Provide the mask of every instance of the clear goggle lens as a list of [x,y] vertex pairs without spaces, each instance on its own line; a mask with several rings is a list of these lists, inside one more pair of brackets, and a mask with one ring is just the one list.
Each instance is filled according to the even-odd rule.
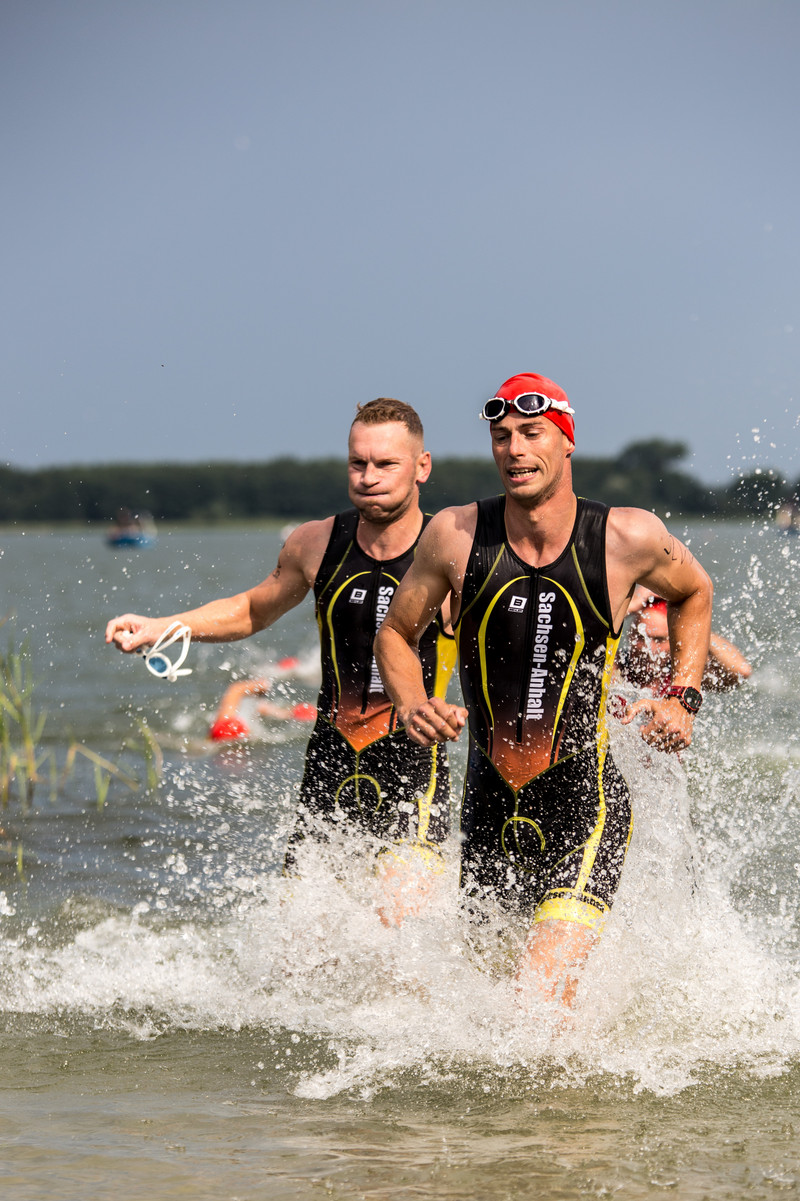
[[[149,671],[158,678],[175,682],[178,677],[189,675],[193,669],[181,667],[189,652],[191,637],[191,628],[179,622],[173,622],[163,633],[152,647],[140,649],[138,653],[142,655]],[[166,648],[179,641],[181,642],[180,652],[174,664],[164,652]]]

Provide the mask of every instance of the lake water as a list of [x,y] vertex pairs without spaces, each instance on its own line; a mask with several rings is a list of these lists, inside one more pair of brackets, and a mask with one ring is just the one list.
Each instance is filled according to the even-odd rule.
[[[92,765],[81,761],[53,800],[46,780],[26,813],[15,800],[0,815],[0,1048],[0,1194],[5,1200],[99,1199],[424,1198],[768,1198],[800,1192],[800,844],[800,743],[798,739],[800,540],[757,525],[676,525],[716,580],[715,625],[752,659],[754,676],[738,693],[708,698],[684,761],[647,752],[634,730],[614,730],[616,753],[634,795],[636,827],[618,899],[568,1025],[546,1010],[521,1012],[511,982],[512,931],[467,928],[458,907],[453,856],[429,908],[398,931],[380,925],[369,866],[336,851],[317,858],[302,881],[286,882],[279,873],[302,765],[307,726],[267,725],[247,751],[213,748],[204,739],[217,699],[230,678],[315,645],[310,602],[248,644],[190,649],[191,676],[169,685],[102,643],[106,619],[124,611],[171,612],[259,581],[274,565],[280,540],[272,531],[174,531],[147,552],[112,552],[97,534],[0,533],[0,614],[16,613],[3,632],[30,644],[38,705],[49,711],[42,744],[62,759],[73,738],[143,776],[140,754],[122,749],[145,719],[165,751],[161,785],[132,792],[116,779],[99,809]],[[459,782],[465,754],[457,747],[451,759]]]

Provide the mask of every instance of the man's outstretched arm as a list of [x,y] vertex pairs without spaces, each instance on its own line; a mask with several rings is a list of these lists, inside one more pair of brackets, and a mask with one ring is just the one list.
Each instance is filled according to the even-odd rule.
[[306,523],[291,534],[282,548],[275,569],[264,581],[255,587],[230,597],[217,599],[192,610],[164,617],[149,617],[129,613],[112,619],[107,625],[105,638],[127,654],[143,646],[153,645],[169,625],[177,620],[190,627],[195,641],[223,642],[243,639],[273,624],[278,618],[301,602],[313,584],[330,532],[331,520]]

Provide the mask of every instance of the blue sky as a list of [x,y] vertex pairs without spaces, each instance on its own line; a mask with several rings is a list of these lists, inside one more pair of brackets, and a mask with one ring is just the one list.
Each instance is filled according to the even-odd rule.
[[395,395],[419,408],[433,455],[488,455],[488,434],[476,417],[482,402],[511,373],[538,370],[564,386],[577,410],[578,453],[611,454],[635,439],[663,436],[690,444],[689,470],[711,483],[767,463],[800,477],[800,157],[797,152],[800,87],[800,6],[793,0],[662,0],[525,0],[261,0],[7,0],[0,9],[0,92],[4,211],[2,460],[18,466],[148,460],[242,460],[340,455],[357,401]]

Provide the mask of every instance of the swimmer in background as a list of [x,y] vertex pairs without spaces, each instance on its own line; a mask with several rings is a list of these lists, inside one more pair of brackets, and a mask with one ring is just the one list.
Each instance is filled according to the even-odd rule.
[[[663,696],[672,681],[667,605],[665,600],[638,585],[626,614],[630,620],[626,642],[619,653],[618,670],[623,679],[638,688],[646,689],[656,696]],[[712,631],[710,637],[709,652],[701,686],[706,691],[721,692],[736,688],[751,675],[751,665],[734,644]],[[615,714],[618,706],[624,713],[625,705],[622,697],[612,697],[612,710]]]
[[[249,697],[266,697],[272,689],[273,678],[299,678],[311,682],[318,682],[320,675],[319,655],[315,653],[305,661],[293,656],[280,660],[270,676],[235,681],[226,689],[220,701],[209,735],[212,741],[241,741],[250,737],[251,731],[241,712],[242,703]],[[256,707],[258,715],[273,720],[287,721],[314,722],[317,716],[316,706],[306,701],[300,701],[292,705],[282,705],[266,700],[260,700]]]
[[155,524],[151,514],[146,511],[135,513],[128,508],[120,508],[117,512],[115,520],[106,535],[106,541],[110,546],[145,545],[155,541],[156,537]]

